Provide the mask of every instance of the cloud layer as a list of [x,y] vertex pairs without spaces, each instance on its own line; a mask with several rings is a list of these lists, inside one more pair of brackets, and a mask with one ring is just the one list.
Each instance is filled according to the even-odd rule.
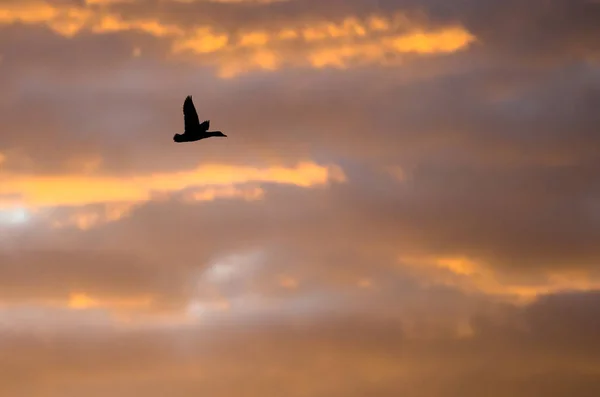
[[[523,1],[305,0],[257,1],[19,0],[0,4],[0,330],[0,394],[15,396],[238,396],[466,396],[598,396],[600,253],[600,134],[600,44],[600,3],[580,0]],[[171,137],[183,129],[182,102],[192,94],[200,115],[229,138],[175,145]]]

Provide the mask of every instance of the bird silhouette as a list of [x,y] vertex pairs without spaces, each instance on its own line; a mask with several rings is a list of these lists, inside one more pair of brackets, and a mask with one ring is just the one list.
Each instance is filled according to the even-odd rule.
[[208,131],[210,121],[206,120],[201,123],[199,122],[199,118],[192,100],[192,96],[187,96],[184,102],[183,108],[184,120],[184,134],[175,134],[173,138],[174,142],[180,143],[187,142],[192,142],[211,137],[228,137],[220,131]]

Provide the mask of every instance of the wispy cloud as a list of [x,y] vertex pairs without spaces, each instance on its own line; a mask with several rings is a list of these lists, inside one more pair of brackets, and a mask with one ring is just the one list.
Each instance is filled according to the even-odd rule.
[[[345,177],[342,170],[335,166],[323,166],[310,162],[298,164],[295,168],[274,167],[262,169],[258,168],[223,165],[202,165],[193,170],[167,173],[162,173],[125,177],[82,175],[52,175],[48,176],[9,174],[2,175],[3,183],[0,192],[7,202],[9,197],[18,197],[18,204],[30,207],[74,206],[101,203],[124,202],[137,202],[150,200],[156,194],[177,192],[192,187],[198,188],[214,186],[244,184],[254,182],[289,184],[305,187],[327,184],[330,180],[344,181]],[[227,197],[233,195],[229,189],[214,189],[196,193],[193,197],[211,199],[222,194]]]
[[88,31],[99,34],[114,32],[138,32],[167,40],[171,43],[171,57],[187,54],[198,54],[197,62],[217,67],[220,77],[231,77],[254,70],[275,70],[287,67],[329,67],[344,68],[356,65],[389,63],[393,56],[453,53],[465,49],[477,39],[470,32],[460,25],[428,27],[401,13],[391,16],[373,14],[366,17],[347,16],[341,21],[314,21],[307,24],[303,21],[286,27],[251,30],[242,27],[238,32],[219,29],[217,23],[197,26],[180,26],[174,22],[163,21],[159,18],[139,18],[124,17],[103,6],[113,3],[100,2],[92,3],[87,7],[79,7],[41,2],[37,3],[13,3],[0,7],[0,23],[8,24],[15,23],[44,24],[59,34],[69,37]]

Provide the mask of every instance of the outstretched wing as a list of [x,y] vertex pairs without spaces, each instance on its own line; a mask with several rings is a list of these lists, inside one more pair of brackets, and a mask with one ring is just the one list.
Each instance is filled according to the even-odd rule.
[[187,96],[184,102],[183,108],[184,118],[184,125],[185,131],[193,131],[198,128],[199,124],[199,119],[194,105],[191,96]]
[[200,123],[200,130],[205,131],[207,131],[209,129],[210,121],[208,120],[203,121],[205,122]]

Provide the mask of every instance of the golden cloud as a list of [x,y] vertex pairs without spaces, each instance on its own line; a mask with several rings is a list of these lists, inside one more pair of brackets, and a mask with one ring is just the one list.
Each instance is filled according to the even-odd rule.
[[107,15],[102,17],[99,21],[91,26],[91,31],[98,33],[128,31],[140,31],[157,37],[180,36],[184,35],[184,31],[175,25],[164,24],[159,21],[150,19],[140,20],[126,21],[115,15]]
[[[69,228],[73,227],[82,230],[87,230],[100,225],[120,220],[132,213],[132,212],[140,203],[123,202],[119,203],[112,202],[90,208],[77,208],[62,216],[52,211],[37,211],[38,216],[46,217],[53,228]],[[247,201],[261,200],[264,196],[263,188],[255,187],[221,186],[212,186],[196,190],[184,195],[183,202],[193,202],[212,201],[218,199],[239,199]],[[153,194],[150,196],[153,201],[161,200],[161,195]]]
[[283,275],[279,277],[279,284],[282,288],[289,289],[295,289],[299,286],[299,281],[295,278],[290,276],[284,275]]
[[472,35],[461,27],[454,26],[432,31],[422,31],[412,32],[394,37],[391,41],[391,46],[400,52],[404,53],[409,52],[424,54],[454,52],[465,47],[475,39]]
[[207,53],[211,53],[226,48],[229,42],[229,36],[225,34],[215,34],[210,27],[201,27],[192,32],[190,36],[185,38],[181,38],[175,41],[173,45],[173,51],[177,53],[192,49],[194,52],[202,54]]
[[244,167],[214,164],[201,166],[193,170],[126,177],[98,176],[77,174],[69,175],[52,175],[48,176],[0,173],[3,183],[0,187],[0,196],[15,197],[14,202],[29,208],[68,206],[78,206],[107,203],[136,203],[150,200],[158,193],[170,193],[192,188],[208,187],[208,190],[197,192],[195,198],[208,200],[223,196],[227,197],[242,196],[253,199],[261,198],[261,192],[254,188],[248,191],[226,188],[230,186],[255,182],[270,182],[308,187],[327,184],[331,180],[342,182],[346,179],[342,169],[336,166],[323,166],[310,162],[303,162],[292,168],[278,167],[262,168]]
[[74,292],[69,295],[67,303],[67,307],[74,309],[109,308],[136,309],[150,307],[153,302],[152,297],[145,296],[141,297],[117,298],[104,298],[102,299],[93,297],[85,293],[79,292]]
[[373,15],[360,19],[351,15],[338,23],[323,21],[259,30],[242,30],[236,34],[206,25],[186,28],[154,18],[125,19],[104,6],[115,1],[96,0],[87,2],[87,7],[77,7],[65,5],[53,5],[43,2],[0,5],[0,24],[17,23],[44,24],[65,37],[72,37],[84,29],[95,33],[137,31],[171,41],[171,57],[191,56],[193,60],[216,67],[220,77],[227,78],[255,70],[274,70],[283,67],[326,67],[345,68],[362,64],[388,64],[391,55],[414,54],[439,54],[455,52],[467,47],[477,39],[462,26],[446,26],[433,29],[422,26],[401,13],[391,16]]
[[348,18],[340,24],[324,23],[304,28],[295,28],[291,27],[272,32],[259,31],[243,33],[236,38],[223,33],[217,33],[208,27],[199,28],[191,38],[180,39],[174,37],[173,54],[189,53],[202,55],[211,54],[212,58],[207,61],[217,66],[219,77],[228,78],[254,70],[274,70],[283,67],[311,67],[315,68],[332,67],[342,69],[357,65],[389,63],[390,55],[424,55],[452,53],[466,48],[477,39],[461,26],[450,26],[434,29],[427,29],[406,25],[401,33],[396,32],[401,27],[391,19],[380,17],[372,17],[363,24],[355,18]]
[[[113,327],[119,327],[123,326],[130,327],[160,324],[174,326],[188,324],[197,320],[198,316],[183,310],[173,311],[165,310],[161,307],[160,298],[151,294],[139,295],[97,295],[77,290],[70,292],[62,298],[54,298],[34,299],[26,300],[27,304],[34,305],[39,308],[66,309],[75,312],[98,311],[102,312],[104,319]],[[224,302],[217,307],[214,303],[208,302],[201,304],[212,310],[223,310]],[[0,308],[10,308],[13,303],[0,300]]]
[[[103,205],[99,208],[88,208],[75,210],[63,217],[51,212],[49,216],[52,227],[57,228],[75,227],[81,230],[87,230],[96,226],[120,220],[130,214],[136,205],[131,203],[109,203]],[[44,212],[39,211],[38,214],[43,216]]]
[[240,198],[248,201],[261,200],[264,196],[264,190],[258,187],[250,187],[250,188],[231,186],[220,186],[216,187],[209,187],[194,192],[185,197],[187,200],[196,202],[199,201],[212,201],[218,198]]
[[600,289],[600,281],[584,271],[576,270],[548,271],[540,278],[544,281],[533,284],[512,279],[507,276],[503,277],[492,267],[481,261],[465,257],[439,257],[431,255],[422,255],[424,256],[399,257],[403,267],[407,267],[428,283],[445,285],[457,288],[468,293],[483,293],[501,298],[505,298],[515,303],[529,303],[541,295],[555,293],[568,290],[589,291]]

